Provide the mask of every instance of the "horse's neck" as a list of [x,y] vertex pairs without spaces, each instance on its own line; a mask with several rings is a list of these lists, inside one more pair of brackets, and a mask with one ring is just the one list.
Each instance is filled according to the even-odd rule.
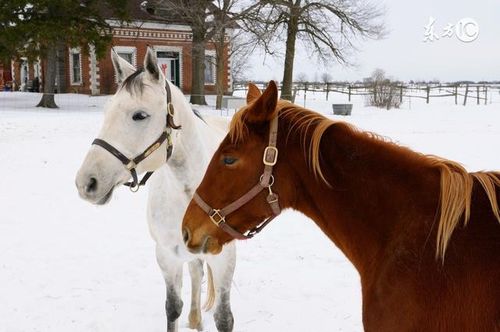
[[[169,165],[179,177],[188,187],[192,187],[201,180],[201,172],[196,170],[205,168],[215,147],[215,143],[211,129],[200,119],[196,116],[180,91],[174,90],[173,95],[175,110],[174,122],[182,127],[180,130],[174,130],[174,153],[169,161]],[[195,188],[188,188],[190,190]]]
[[394,243],[398,242],[397,236],[407,235],[417,226],[415,238],[427,236],[436,212],[439,190],[439,174],[430,168],[422,156],[391,144],[356,133],[344,125],[336,123],[326,131],[321,142],[321,164],[322,170],[330,184],[331,188],[315,178],[308,165],[302,149],[296,149],[287,151],[294,160],[290,160],[291,164],[301,166],[295,167],[301,187],[296,190],[297,196],[293,207],[300,210],[313,219],[318,225],[339,247],[361,272],[373,268],[378,256],[387,254],[387,250],[394,250]]

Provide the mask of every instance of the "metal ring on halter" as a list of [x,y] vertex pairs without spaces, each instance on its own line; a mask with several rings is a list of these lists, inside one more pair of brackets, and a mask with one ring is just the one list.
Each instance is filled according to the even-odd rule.
[[139,191],[140,187],[139,185],[135,185],[137,186],[132,187],[134,186],[130,186],[129,188],[131,192],[135,193]]
[[[273,175],[271,175],[269,179],[270,181],[270,183],[265,186],[271,187],[274,183],[275,180]],[[264,176],[264,175],[263,173],[260,177],[260,182],[261,184]]]

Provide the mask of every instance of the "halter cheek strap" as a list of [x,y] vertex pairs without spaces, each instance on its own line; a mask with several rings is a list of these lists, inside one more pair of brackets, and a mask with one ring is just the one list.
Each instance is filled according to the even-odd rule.
[[[278,195],[271,190],[274,183],[274,178],[272,174],[274,165],[276,164],[278,156],[278,150],[276,147],[278,128],[278,119],[276,116],[271,122],[270,126],[269,143],[264,151],[263,158],[264,170],[258,183],[245,194],[238,199],[221,209],[215,209],[205,202],[197,192],[194,193],[193,198],[196,204],[206,213],[214,224],[236,239],[244,240],[251,238],[261,231],[266,226],[281,212]],[[267,187],[268,194],[266,199],[271,208],[273,215],[268,218],[252,229],[245,233],[241,233],[226,222],[226,217],[249,202]]]
[[142,179],[139,181],[136,169],[137,165],[160,147],[165,141],[167,142],[166,161],[168,161],[172,154],[173,150],[173,146],[171,134],[173,129],[179,129],[182,127],[175,125],[173,118],[174,118],[174,107],[171,101],[172,101],[171,90],[168,82],[166,82],[167,106],[166,124],[164,130],[158,138],[140,154],[133,158],[129,158],[127,157],[117,149],[110,144],[103,140],[98,138],[94,140],[92,144],[100,146],[120,160],[127,170],[131,173],[132,181],[124,183],[124,185],[129,187],[132,192],[137,192],[142,185],[143,187],[154,172],[152,171],[146,172]]

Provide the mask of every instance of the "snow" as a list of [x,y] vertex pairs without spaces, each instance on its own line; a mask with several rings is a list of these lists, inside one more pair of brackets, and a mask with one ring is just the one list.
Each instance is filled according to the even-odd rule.
[[[44,110],[33,107],[39,99],[39,94],[0,92],[0,173],[2,177],[0,196],[0,325],[2,331],[166,331],[164,310],[165,286],[154,256],[154,247],[145,222],[146,190],[133,195],[125,188],[117,190],[111,203],[103,207],[92,206],[79,198],[74,183],[74,177],[92,140],[96,135],[103,117],[102,109],[108,97],[91,97],[80,95],[56,95],[59,110]],[[342,254],[313,223],[299,213],[288,211],[278,218],[261,234],[250,241],[239,243],[237,265],[233,286],[232,303],[236,331],[361,331],[361,298],[358,274]],[[469,170],[500,169],[500,99],[497,95],[489,105],[455,106],[452,99],[431,100],[430,106],[419,100],[405,101],[401,110],[388,111],[365,107],[362,99],[354,99],[353,116],[331,118],[348,121],[360,127],[389,137],[418,151],[434,154],[462,162]],[[326,114],[331,114],[331,104],[346,101],[343,96],[331,95],[328,103],[323,94],[308,92],[306,106]],[[189,277],[185,272],[183,289],[184,311],[180,319],[181,331],[189,331],[186,327],[189,302]],[[204,324],[207,331],[216,330],[210,313],[204,313]],[[218,113],[206,106],[201,112]],[[298,103],[304,100],[299,94]]]

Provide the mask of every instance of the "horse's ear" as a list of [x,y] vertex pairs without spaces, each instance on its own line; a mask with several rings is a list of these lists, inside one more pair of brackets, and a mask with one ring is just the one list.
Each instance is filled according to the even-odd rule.
[[270,81],[266,89],[261,96],[256,99],[253,103],[249,105],[246,111],[246,120],[252,123],[267,122],[273,119],[277,114],[277,110],[276,108],[278,100],[278,89],[276,84],[274,81]]
[[117,54],[114,49],[112,49],[111,56],[112,61],[115,72],[115,74],[117,78],[118,84],[121,84],[125,79],[136,71],[136,70],[133,65],[132,65],[124,59]]
[[262,95],[262,93],[258,87],[254,84],[253,83],[249,83],[248,87],[248,91],[246,99],[248,105],[254,101]]
[[153,49],[149,47],[148,47],[144,61],[144,67],[146,72],[151,79],[154,80],[158,81],[163,76],[160,72],[158,64],[157,57]]

